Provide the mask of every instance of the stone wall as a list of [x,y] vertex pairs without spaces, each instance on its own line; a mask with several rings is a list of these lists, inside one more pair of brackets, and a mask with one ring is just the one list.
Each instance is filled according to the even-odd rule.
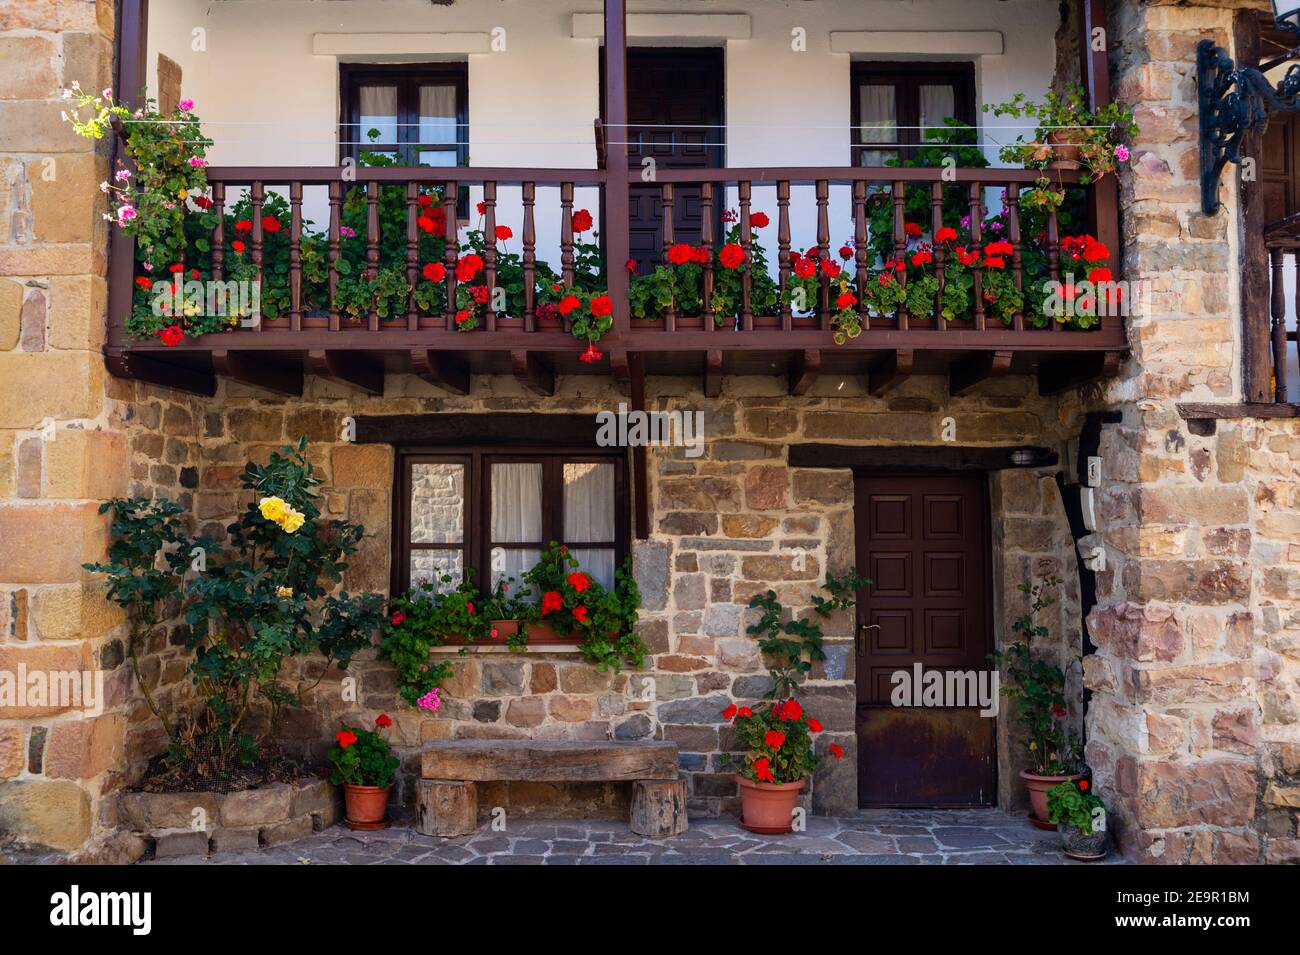
[[1177,411],[1179,401],[1241,401],[1238,189],[1234,166],[1223,177],[1224,210],[1212,218],[1200,213],[1195,44],[1204,37],[1229,47],[1234,8],[1266,9],[1263,4],[1134,2],[1112,4],[1112,66],[1116,95],[1136,103],[1140,134],[1132,162],[1121,178],[1124,278],[1147,280],[1155,293],[1151,314],[1130,319],[1131,358],[1118,381],[1087,396],[1088,402],[1122,409],[1123,420],[1103,432],[1104,480],[1098,541],[1106,546],[1108,570],[1098,576],[1098,605],[1088,621],[1098,652],[1086,662],[1087,682],[1093,691],[1088,754],[1101,793],[1112,801],[1123,847],[1140,860],[1178,863],[1300,860],[1295,807],[1300,804],[1300,693],[1300,558],[1294,514],[1300,429],[1293,422],[1245,420],[1189,424]]
[[[704,411],[706,440],[704,456],[691,460],[682,448],[649,449],[653,535],[634,545],[635,570],[644,597],[640,630],[652,653],[645,671],[603,675],[569,652],[485,653],[454,657],[455,672],[444,693],[445,706],[434,718],[399,701],[391,667],[368,658],[322,676],[320,660],[300,661],[295,678],[309,705],[289,715],[285,730],[294,748],[320,758],[342,722],[367,722],[383,711],[394,718],[393,736],[411,774],[421,741],[452,738],[663,738],[678,741],[691,783],[691,811],[712,815],[733,808],[738,791],[721,758],[731,743],[720,713],[730,701],[759,699],[770,684],[753,639],[745,634],[749,598],[771,586],[788,606],[807,612],[807,598],[828,570],[841,574],[854,560],[851,473],[846,471],[793,469],[785,463],[789,444],[804,441],[887,445],[940,443],[941,418],[952,415],[959,445],[1062,444],[1078,427],[1078,403],[1036,397],[1031,379],[1004,379],[969,397],[949,399],[944,379],[917,377],[883,399],[866,397],[860,380],[824,381],[813,396],[792,399],[775,379],[727,379],[720,399],[704,399],[695,381],[653,378],[647,385],[653,409]],[[236,480],[244,459],[264,460],[272,449],[305,433],[325,478],[324,511],[364,523],[369,532],[345,582],[350,589],[388,590],[393,452],[388,446],[347,444],[340,440],[344,415],[537,411],[540,405],[511,379],[477,378],[471,397],[449,397],[411,376],[388,376],[385,398],[368,398],[326,380],[309,378],[304,398],[285,401],[228,381],[203,412],[194,507],[205,530],[217,533],[243,505]],[[1054,479],[1046,472],[1016,471],[993,477],[998,643],[1021,602],[1015,587],[1030,572],[1056,572],[1067,579],[1053,629],[1062,643],[1062,660],[1077,659],[1079,643],[1077,583],[1069,532]],[[817,667],[803,697],[828,728],[819,745],[842,744],[846,759],[823,764],[810,801],[817,811],[850,812],[856,806],[852,617],[846,613],[826,627],[828,661]],[[628,794],[619,787],[501,787],[483,797],[517,811],[623,814]],[[626,401],[606,378],[564,378],[542,412],[594,414]],[[1004,746],[1004,776],[1013,780],[1021,758],[1015,742]],[[1020,788],[1004,782],[1001,798],[1006,806],[1021,798]],[[807,555],[802,570],[795,570],[796,547]]]

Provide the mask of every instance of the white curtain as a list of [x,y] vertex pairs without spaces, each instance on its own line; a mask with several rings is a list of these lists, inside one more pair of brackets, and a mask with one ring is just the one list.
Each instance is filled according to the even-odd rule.
[[[564,468],[564,540],[572,545],[588,542],[612,542],[615,538],[615,465],[610,462],[595,463],[565,463]],[[579,561],[581,569],[607,588],[613,586],[615,553],[613,548],[575,547],[570,551]]]
[[897,123],[895,89],[892,85],[864,84],[859,89],[860,103],[859,115],[860,119],[859,142],[865,144],[891,144],[897,141]]
[[395,144],[397,140],[397,88],[393,86],[363,85],[359,92],[359,128],[355,139],[363,144],[372,142],[369,134],[372,129],[378,130],[379,135],[373,142],[380,144]]
[[[534,542],[542,540],[542,492],[543,470],[541,462],[494,463],[491,468],[491,540],[495,543]],[[540,559],[540,550],[494,547],[489,556],[491,583],[511,577],[517,579]]]
[[925,142],[939,134],[946,118],[952,117],[956,109],[953,86],[945,85],[921,85],[919,91],[920,126],[925,127],[938,127],[921,129],[918,141]]
[[446,144],[455,142],[457,129],[456,90],[454,86],[446,85],[422,85],[419,90],[419,107],[420,111],[419,142],[423,144]]

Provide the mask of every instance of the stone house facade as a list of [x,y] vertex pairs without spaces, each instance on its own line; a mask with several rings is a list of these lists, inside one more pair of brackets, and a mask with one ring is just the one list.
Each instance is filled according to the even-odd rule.
[[[1243,370],[1244,185],[1225,175],[1217,217],[1200,212],[1195,43],[1208,37],[1239,57],[1240,23],[1263,3],[1111,0],[1105,13],[1106,59],[1113,94],[1135,105],[1140,133],[1118,181],[1122,276],[1155,290],[1151,314],[1126,317],[1128,347],[1117,375],[1042,397],[1031,374],[991,378],[954,397],[946,374],[917,373],[878,395],[865,374],[827,372],[793,395],[784,375],[728,374],[706,389],[697,375],[653,374],[644,379],[646,409],[703,411],[708,441],[699,459],[672,447],[646,450],[647,536],[630,544],[643,602],[639,630],[651,653],[643,670],[603,675],[561,648],[459,656],[436,717],[403,705],[390,667],[370,657],[322,677],[289,720],[288,744],[319,758],[340,722],[390,713],[405,766],[401,797],[408,801],[422,741],[467,738],[656,738],[677,741],[694,814],[734,813],[738,792],[723,757],[731,748],[722,708],[764,695],[767,670],[746,630],[750,597],[769,588],[798,609],[821,577],[860,562],[854,498],[864,470],[817,460],[799,448],[871,449],[884,467],[920,450],[977,462],[987,496],[990,648],[1004,646],[1021,603],[1017,584],[1048,573],[1065,579],[1047,622],[1097,789],[1109,800],[1123,853],[1143,863],[1239,863],[1300,861],[1300,575],[1300,430],[1293,417],[1253,414]],[[364,523],[369,531],[346,585],[389,592],[394,554],[395,448],[391,442],[342,440],[344,419],[461,414],[593,415],[628,399],[609,377],[557,374],[553,395],[540,398],[509,373],[477,373],[463,396],[399,370],[387,373],[379,396],[309,373],[299,397],[284,397],[224,376],[211,397],[110,374],[105,364],[110,236],[99,186],[110,166],[110,144],[79,140],[58,118],[58,92],[75,80],[91,90],[115,84],[123,6],[107,0],[41,0],[8,9],[0,23],[0,671],[102,671],[103,701],[93,714],[42,703],[0,709],[0,837],[102,861],[130,857],[116,797],[134,784],[165,740],[124,665],[124,620],[80,565],[102,557],[108,530],[97,504],[113,495],[168,496],[191,509],[197,526],[219,529],[243,507],[236,476],[244,464],[303,434],[326,479],[324,511]],[[827,660],[815,668],[802,695],[846,758],[823,761],[806,797],[813,812],[849,815],[860,805],[856,617],[846,612],[827,626]],[[620,786],[532,786],[496,788],[482,799],[520,813],[620,815],[629,796]],[[152,633],[143,649],[143,676],[161,707],[181,711],[191,698],[178,619]],[[1013,810],[1023,803],[1016,729],[1000,717],[992,745],[997,789],[986,802]],[[1092,532],[1077,526],[1078,459],[1091,442],[1103,463]],[[1079,70],[1073,3],[1056,35],[1059,77]],[[1014,468],[1008,452],[1027,446],[1052,453]],[[316,682],[321,661],[303,660],[288,678]],[[1090,571],[1077,556],[1100,548],[1105,566]],[[355,700],[339,691],[342,679],[355,679]]]

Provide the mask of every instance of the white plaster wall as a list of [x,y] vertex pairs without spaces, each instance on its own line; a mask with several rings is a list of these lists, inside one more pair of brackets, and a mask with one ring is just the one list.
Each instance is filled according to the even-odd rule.
[[[209,155],[219,164],[325,165],[335,162],[338,108],[337,57],[312,54],[313,33],[470,32],[505,27],[505,51],[458,57],[468,62],[471,166],[594,167],[593,121],[598,112],[598,40],[571,38],[572,13],[601,11],[599,0],[460,0],[447,8],[419,0],[166,0],[151,5],[150,63],[161,49],[183,65],[185,93],[193,97],[216,145]],[[748,13],[753,19],[750,39],[726,41],[727,160],[731,166],[846,165],[850,160],[850,55],[830,53],[831,30],[999,30],[1005,37],[1004,55],[975,57],[977,102],[998,102],[1021,90],[1039,96],[1052,78],[1057,3],[1043,0],[759,0],[631,0],[630,11],[660,13]],[[539,186],[537,217],[540,255],[558,261],[558,195]],[[793,242],[802,248],[816,241],[810,188],[795,190]],[[842,187],[832,192],[832,243],[849,237],[849,189]],[[518,230],[521,218],[516,190],[502,188],[499,220]],[[775,212],[775,189],[756,189],[754,208]],[[306,213],[324,223],[323,195],[306,196]],[[188,49],[194,27],[206,30],[207,53]],[[807,52],[794,52],[790,40],[796,27],[807,31]],[[990,159],[996,162],[996,141],[1015,134],[986,129]],[[594,194],[579,194],[578,205],[598,211]]]

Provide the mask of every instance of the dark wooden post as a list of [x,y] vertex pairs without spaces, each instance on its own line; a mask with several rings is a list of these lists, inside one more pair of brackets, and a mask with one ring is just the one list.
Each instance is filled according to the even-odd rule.
[[[626,31],[626,0],[604,0],[605,69],[605,124],[607,135],[607,180],[605,193],[606,263],[607,288],[614,306],[612,337],[616,341],[630,331],[628,295],[630,275],[624,266],[630,256],[630,196],[628,142]],[[644,459],[644,448],[636,449]]]
[[[146,81],[148,0],[122,0],[120,7],[118,71],[115,87],[123,104],[133,109],[141,105]],[[125,323],[132,310],[135,263],[135,240],[114,224],[109,223],[109,310],[107,336],[109,344],[120,344],[126,340]],[[124,144],[119,141],[114,144],[114,156],[126,162]]]
[[[1243,366],[1243,396],[1245,401],[1265,403],[1275,401],[1271,348],[1269,255],[1265,245],[1266,201],[1262,183],[1244,183],[1239,186],[1241,234],[1241,307]],[[1251,10],[1238,10],[1234,16],[1233,37],[1233,53],[1239,67],[1258,66],[1261,46],[1257,14]],[[1249,131],[1242,137],[1241,154],[1263,161],[1263,132]]]

